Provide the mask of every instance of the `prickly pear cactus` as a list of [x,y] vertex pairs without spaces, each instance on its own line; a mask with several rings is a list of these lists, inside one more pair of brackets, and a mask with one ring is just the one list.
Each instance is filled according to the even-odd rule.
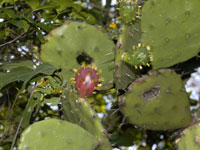
[[96,70],[95,66],[89,66],[91,65],[85,66],[83,65],[79,70],[75,70],[76,74],[76,76],[73,81],[75,83],[75,87],[79,96],[79,97],[84,98],[86,98],[93,94],[94,90],[98,89],[98,85],[99,86],[102,84],[98,84],[104,79],[100,79],[99,77],[99,73],[97,69]]
[[114,72],[115,80],[115,84],[117,89],[126,89],[129,84],[136,79],[140,72],[139,70],[135,69],[135,67],[126,63],[122,60],[122,55],[125,53],[132,52],[132,49],[134,45],[138,45],[139,41],[140,43],[141,34],[140,27],[140,23],[141,22],[137,21],[133,23],[135,24],[129,25],[123,25],[121,29],[121,32],[118,39],[116,52],[115,67],[115,74]]
[[111,144],[110,144],[107,136],[108,136],[107,132],[106,131],[103,127],[100,120],[94,111],[90,106],[87,101],[87,99],[85,99],[78,97],[78,95],[72,91],[66,91],[62,98],[62,103],[64,119],[68,121],[73,123],[78,124],[86,130],[97,137],[98,137],[99,141],[98,150],[111,150]]
[[123,23],[127,24],[131,24],[138,18],[140,10],[137,4],[137,0],[119,0],[119,5],[121,6],[117,9],[119,9],[120,19],[122,22]]
[[180,138],[176,140],[176,143],[178,147],[178,150],[199,150],[200,148],[200,122],[197,123],[187,128],[181,133],[181,137]]
[[61,67],[64,78],[68,81],[68,85],[71,85],[70,78],[75,77],[75,73],[73,72],[73,68],[77,68],[80,66],[81,62],[85,62],[87,64],[95,64],[98,69],[102,70],[102,74],[101,74],[104,79],[103,86],[102,88],[108,88],[112,85],[113,75],[112,71],[114,67],[114,43],[105,35],[99,30],[93,26],[85,23],[75,22],[67,22],[62,26],[52,31],[47,37],[47,42],[42,46],[41,57],[44,62],[47,62],[57,67]]
[[122,60],[131,65],[135,67],[135,69],[142,69],[142,66],[148,66],[148,67],[150,66],[149,62],[152,61],[152,57],[149,51],[150,51],[150,47],[148,46],[143,45],[145,44],[138,43],[138,45],[137,46],[133,46],[132,51],[129,51],[127,54],[126,52],[122,54]]
[[20,139],[19,150],[77,150],[81,149],[88,150],[95,150],[98,144],[98,142],[97,138],[77,125],[70,123],[66,121],[55,119],[48,119],[46,120],[37,122],[27,128],[22,134]]
[[154,59],[152,63],[153,69],[168,67],[173,65],[187,60],[196,55],[200,50],[200,32],[199,28],[200,24],[200,15],[199,11],[200,5],[200,1],[198,0],[148,0],[144,5],[142,9],[141,27],[143,32],[142,37],[142,42],[152,47],[151,52]]
[[155,71],[150,72],[148,76],[145,76],[134,81],[132,85],[129,88],[129,93],[125,96],[119,97],[119,103],[122,111],[129,121],[131,123],[147,129],[156,130],[167,130],[180,128],[188,126],[190,124],[191,120],[188,98],[187,94],[185,93],[182,81],[179,75],[177,75],[174,71],[170,70],[161,70]]

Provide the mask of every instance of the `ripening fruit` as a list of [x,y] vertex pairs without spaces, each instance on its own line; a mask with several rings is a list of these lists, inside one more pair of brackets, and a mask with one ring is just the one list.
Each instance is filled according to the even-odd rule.
[[95,67],[87,66],[83,66],[78,70],[76,70],[75,85],[75,87],[79,96],[82,98],[84,98],[88,97],[93,94],[94,90],[98,88],[97,87],[101,84],[98,83],[100,82],[99,78],[99,74],[96,68]]

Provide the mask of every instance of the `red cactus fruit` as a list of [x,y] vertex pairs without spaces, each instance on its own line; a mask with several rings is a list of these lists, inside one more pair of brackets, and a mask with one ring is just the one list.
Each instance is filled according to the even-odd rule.
[[97,70],[92,68],[92,67],[87,66],[85,67],[81,67],[76,73],[75,82],[75,86],[79,96],[82,98],[84,98],[88,97],[93,94],[93,92],[98,85],[99,81],[99,76]]

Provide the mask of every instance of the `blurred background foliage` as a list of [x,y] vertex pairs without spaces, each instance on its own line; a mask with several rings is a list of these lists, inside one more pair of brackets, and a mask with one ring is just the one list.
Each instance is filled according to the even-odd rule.
[[[2,88],[0,92],[0,150],[4,150],[15,149],[20,134],[27,126],[35,121],[42,120],[47,117],[62,118],[62,112],[59,97],[62,92],[62,87],[63,83],[62,78],[59,74],[59,70],[47,64],[41,64],[40,57],[41,44],[46,42],[44,38],[52,29],[60,26],[65,22],[70,20],[83,21],[96,26],[107,33],[110,38],[115,42],[117,38],[119,29],[119,25],[116,19],[118,15],[116,8],[118,7],[117,3],[113,4],[111,0],[107,0],[105,5],[102,5],[102,1],[98,0],[0,0],[0,74],[0,78],[4,78],[4,82],[0,83],[0,88]],[[130,146],[137,145],[139,150],[162,149],[174,149],[173,141],[180,131],[180,130],[165,132],[148,131],[129,124],[118,109],[115,89],[108,90],[97,93],[89,99],[89,102],[98,113],[110,135],[110,140],[114,148],[124,149]],[[18,72],[20,76],[12,76]],[[34,98],[34,102],[29,100]],[[27,60],[22,62],[21,60]]]

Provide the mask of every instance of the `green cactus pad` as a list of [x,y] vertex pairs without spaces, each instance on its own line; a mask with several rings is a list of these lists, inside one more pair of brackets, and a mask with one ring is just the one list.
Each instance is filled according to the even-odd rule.
[[142,65],[145,66],[150,66],[149,64],[151,56],[149,50],[150,52],[150,48],[149,46],[145,46],[140,43],[139,42],[138,46],[133,46],[133,50],[126,53],[126,51],[123,55],[122,53],[122,60],[129,64],[133,66],[137,69],[138,68],[142,69]]
[[73,70],[73,68],[78,68],[80,65],[76,59],[81,59],[81,57],[77,58],[83,54],[86,55],[89,60],[83,60],[86,61],[92,61],[96,67],[102,71],[101,75],[104,79],[103,88],[109,88],[112,82],[113,78],[113,73],[112,71],[114,67],[114,43],[104,34],[99,30],[93,26],[85,23],[73,22],[68,22],[61,27],[54,30],[46,37],[47,41],[44,45],[42,45],[41,57],[44,62],[47,62],[55,66],[63,68],[63,74],[64,78],[69,82],[67,83],[71,85],[70,78],[75,77]]
[[27,128],[22,134],[20,139],[19,150],[82,150],[80,149],[89,150],[95,150],[98,144],[98,141],[96,137],[95,137],[85,130],[77,125],[70,123],[69,122],[56,119],[48,119],[46,120],[37,122]]
[[122,23],[129,24],[133,22],[138,17],[139,9],[137,5],[137,1],[135,0],[121,0],[119,1],[120,9],[119,7],[119,12],[121,19]]
[[185,61],[196,55],[200,50],[200,15],[199,11],[200,5],[200,0],[148,0],[144,5],[142,9],[141,27],[143,32],[142,37],[142,42],[152,47],[151,52],[153,56],[153,60],[152,65],[154,69],[162,68],[171,66],[178,63]]
[[180,128],[185,127],[189,125],[191,121],[191,116],[189,106],[189,102],[188,97],[186,93],[181,79],[179,75],[177,75],[174,71],[170,70],[160,70],[158,71],[153,71],[149,73],[149,76],[145,76],[134,81],[132,85],[129,88],[130,92],[125,96],[119,97],[120,107],[125,116],[127,116],[129,122],[137,125],[144,128],[154,130],[167,130]]
[[178,150],[199,150],[200,148],[200,122],[197,123],[191,126],[186,129],[181,133],[181,137],[180,138],[176,140],[176,143],[178,147]]
[[73,123],[78,124],[83,128],[89,132],[97,137],[99,137],[98,138],[100,142],[98,146],[98,150],[111,150],[111,144],[110,144],[108,139],[107,136],[108,135],[106,131],[103,127],[100,120],[94,111],[90,106],[87,101],[88,99],[79,98],[77,94],[72,91],[66,91],[62,98],[63,115],[65,120],[66,120]]
[[132,49],[133,45],[138,45],[138,43],[140,43],[141,36],[140,23],[140,21],[138,20],[131,25],[123,25],[121,29],[121,33],[118,40],[116,53],[115,66],[115,74],[114,72],[115,78],[115,84],[117,89],[126,89],[129,84],[133,82],[140,73],[141,72],[133,67],[135,66],[132,66],[122,61],[122,57],[123,53],[127,53],[131,51],[132,53]]

